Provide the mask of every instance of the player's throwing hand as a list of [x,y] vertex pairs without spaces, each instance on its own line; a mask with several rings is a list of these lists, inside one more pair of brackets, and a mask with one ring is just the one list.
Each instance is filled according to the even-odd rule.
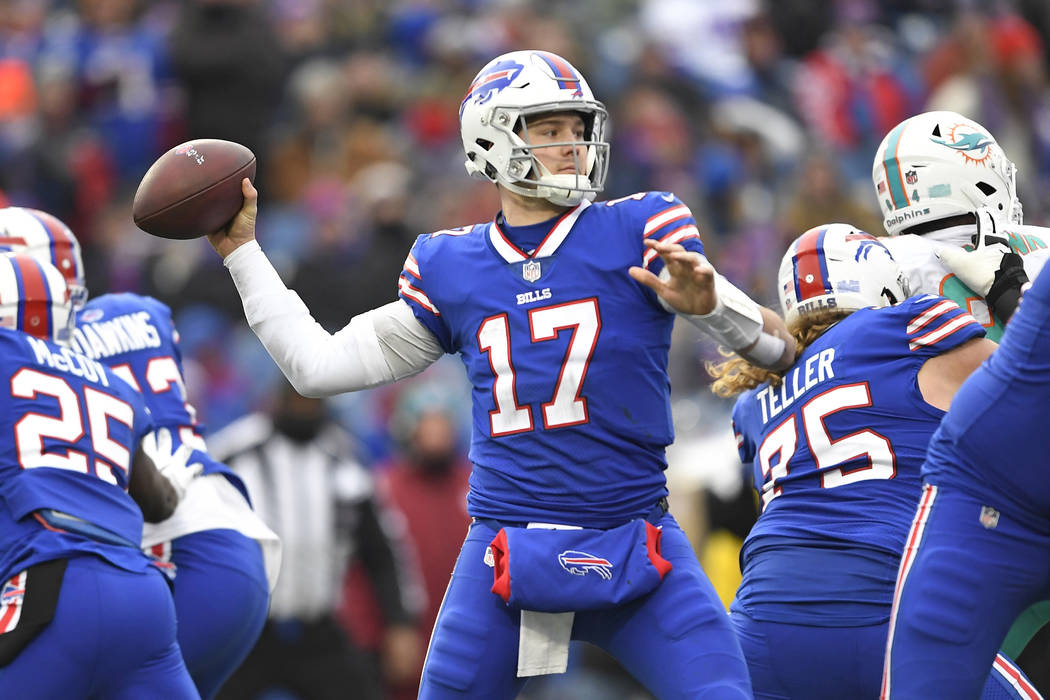
[[664,261],[668,275],[666,280],[639,266],[633,266],[628,270],[632,278],[650,288],[673,308],[679,312],[692,315],[700,315],[710,313],[717,305],[717,295],[715,291],[715,270],[700,253],[687,250],[682,245],[647,239],[645,243],[647,247],[656,251]]
[[245,243],[255,239],[255,226],[257,211],[258,192],[247,177],[242,182],[242,191],[244,198],[244,204],[229,225],[220,230],[208,235],[208,240],[219,255],[224,258]]

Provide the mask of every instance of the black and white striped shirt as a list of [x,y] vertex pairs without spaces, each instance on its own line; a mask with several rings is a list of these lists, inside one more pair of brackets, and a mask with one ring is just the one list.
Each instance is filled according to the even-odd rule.
[[372,476],[355,456],[352,438],[335,423],[329,423],[309,442],[296,442],[275,430],[272,420],[264,414],[252,414],[241,419],[209,438],[209,452],[229,465],[244,481],[252,496],[255,512],[282,538],[283,552],[280,575],[271,599],[270,619],[312,621],[332,614],[340,600],[343,578],[349,561],[359,559],[370,578],[387,623],[411,622],[425,604],[425,594],[408,548],[404,545],[405,527],[399,513],[383,507],[376,501]]

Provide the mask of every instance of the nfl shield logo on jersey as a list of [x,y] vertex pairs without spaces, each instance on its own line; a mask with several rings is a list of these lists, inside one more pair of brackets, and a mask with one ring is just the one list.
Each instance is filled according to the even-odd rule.
[[522,265],[522,277],[528,282],[534,282],[540,278],[541,274],[541,265],[538,261],[530,260]]
[[999,518],[999,512],[994,508],[987,506],[982,506],[979,521],[984,528],[989,529],[993,529],[997,526]]

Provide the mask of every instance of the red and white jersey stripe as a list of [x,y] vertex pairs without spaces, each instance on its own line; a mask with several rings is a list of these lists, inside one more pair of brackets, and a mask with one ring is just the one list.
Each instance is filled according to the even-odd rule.
[[[909,342],[909,348],[913,351],[922,347],[935,345],[955,333],[972,325],[981,326],[974,317],[960,308],[954,301],[943,299],[918,314],[910,320],[906,328]],[[922,298],[932,300],[938,298],[928,295]]]
[[398,282],[398,289],[401,294],[414,300],[421,306],[435,315],[440,317],[440,312],[427,295],[420,289],[412,285],[403,273]]
[[[643,229],[643,237],[670,243],[680,243],[685,240],[693,238],[699,240],[700,236],[695,220],[688,206],[679,202],[671,195],[664,195],[664,199],[671,205],[648,218]],[[643,256],[643,265],[647,270],[650,265],[659,255],[653,250],[646,250]]]
[[24,601],[27,576],[27,571],[23,571],[6,580],[0,592],[0,634],[11,631],[18,625]]

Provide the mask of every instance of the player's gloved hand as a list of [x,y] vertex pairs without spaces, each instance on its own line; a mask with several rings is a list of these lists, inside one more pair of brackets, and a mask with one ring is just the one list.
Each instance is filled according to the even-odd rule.
[[983,208],[977,212],[978,233],[971,239],[975,247],[972,251],[949,246],[941,246],[936,253],[941,262],[970,288],[983,297],[996,316],[1005,323],[1017,307],[1022,287],[1028,280],[1021,257],[1010,248],[992,212]]
[[159,473],[169,481],[176,492],[180,501],[184,496],[190,482],[202,472],[204,466],[199,462],[189,463],[194,449],[182,443],[178,448],[173,450],[173,443],[170,431],[164,427],[144,436],[142,440],[142,449],[154,463]]

